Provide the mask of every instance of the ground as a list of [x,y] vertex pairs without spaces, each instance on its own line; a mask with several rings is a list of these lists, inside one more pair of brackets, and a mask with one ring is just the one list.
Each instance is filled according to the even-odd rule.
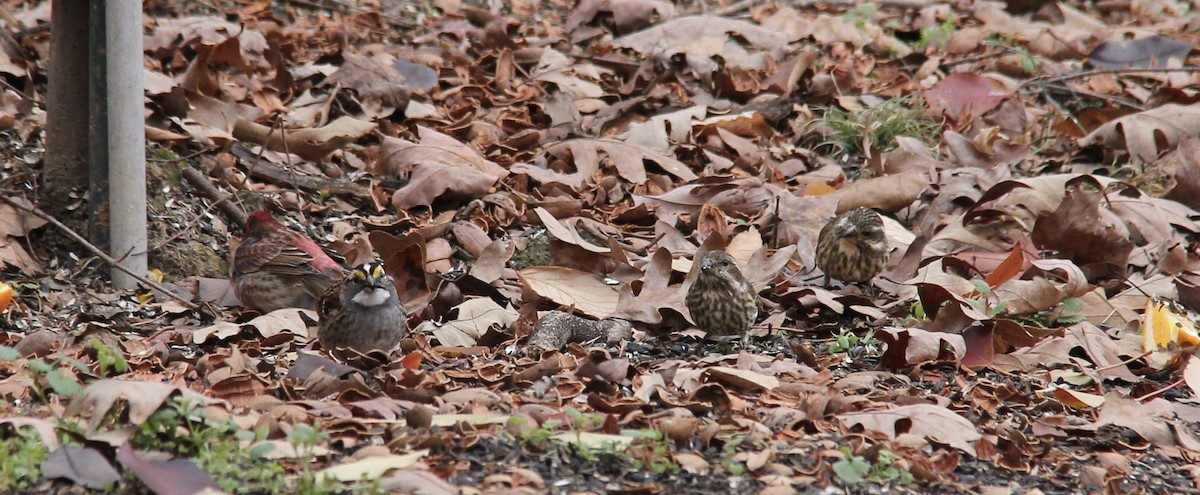
[[[235,493],[1196,493],[1200,442],[1195,325],[1200,139],[1192,23],[1186,5],[986,2],[789,2],[523,1],[484,6],[469,2],[165,2],[146,4],[147,171],[151,273],[136,291],[111,288],[108,263],[66,233],[86,225],[64,213],[62,228],[38,216],[42,210],[82,212],[83,199],[41,196],[43,162],[49,2],[17,2],[3,9],[0,201],[0,492]],[[316,313],[294,308],[263,314],[239,305],[228,289],[229,259],[243,232],[238,216],[264,209],[353,265],[380,258],[395,281],[412,331],[392,353],[333,357],[316,342]],[[747,340],[710,338],[692,325],[684,303],[697,253],[729,251],[758,294],[759,316]],[[860,206],[882,213],[891,254],[885,270],[866,284],[826,283],[814,261],[817,233],[832,216]],[[632,338],[568,343],[558,349],[530,344],[530,333],[549,310],[571,313],[580,329],[608,317],[630,323]]]

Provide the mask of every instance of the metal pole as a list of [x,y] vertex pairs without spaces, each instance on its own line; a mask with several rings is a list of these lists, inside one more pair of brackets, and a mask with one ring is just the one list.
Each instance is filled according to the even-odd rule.
[[[146,197],[143,40],[142,0],[117,0],[108,3],[106,16],[108,113],[110,180],[110,232],[113,257],[121,260],[121,264],[135,273],[143,274],[147,273],[147,216]],[[122,271],[113,269],[112,276],[114,286],[127,289],[136,287],[138,281]]]

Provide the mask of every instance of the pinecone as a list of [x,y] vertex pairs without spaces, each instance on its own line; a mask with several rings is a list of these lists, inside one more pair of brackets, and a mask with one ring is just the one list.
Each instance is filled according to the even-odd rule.
[[823,227],[818,237],[816,252],[816,264],[825,274],[826,287],[831,277],[847,282],[866,282],[873,278],[883,269],[888,257],[888,245],[880,215],[874,211],[866,208],[859,208],[843,213],[830,221]]
[[330,287],[320,298],[317,310],[319,317],[318,338],[323,348],[328,352],[340,348],[347,348],[365,354],[372,350],[390,351],[404,338],[408,331],[406,314],[397,294],[393,277],[386,274],[382,264],[372,262],[358,266],[341,282]]
[[274,219],[269,212],[260,211],[251,215],[246,222],[243,239],[234,254],[231,272],[231,282],[235,293],[244,305],[266,312],[287,307],[315,309],[317,298],[344,274],[344,269],[308,237],[284,226]]
[[700,262],[699,272],[693,284],[689,289],[685,300],[693,322],[710,336],[744,335],[755,321],[758,315],[757,295],[752,286],[741,273],[735,259],[722,250],[714,250],[707,253]]

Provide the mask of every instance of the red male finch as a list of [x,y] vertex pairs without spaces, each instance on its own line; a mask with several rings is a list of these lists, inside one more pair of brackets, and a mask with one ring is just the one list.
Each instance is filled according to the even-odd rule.
[[266,312],[288,307],[315,309],[317,300],[323,292],[344,276],[344,269],[307,236],[283,226],[267,211],[258,211],[247,218],[242,241],[235,251],[230,277],[235,293],[244,305]]

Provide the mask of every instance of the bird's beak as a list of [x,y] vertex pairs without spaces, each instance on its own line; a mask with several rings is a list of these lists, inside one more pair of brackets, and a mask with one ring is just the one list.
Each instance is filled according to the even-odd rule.
[[380,279],[372,275],[368,274],[365,281],[367,286],[373,288],[378,288],[381,286]]
[[712,264],[711,260],[707,259],[703,259],[705,260],[702,260],[700,265],[700,269],[706,271],[710,270],[712,268]]
[[852,224],[845,227],[842,232],[842,237],[850,237],[858,235],[858,229]]

